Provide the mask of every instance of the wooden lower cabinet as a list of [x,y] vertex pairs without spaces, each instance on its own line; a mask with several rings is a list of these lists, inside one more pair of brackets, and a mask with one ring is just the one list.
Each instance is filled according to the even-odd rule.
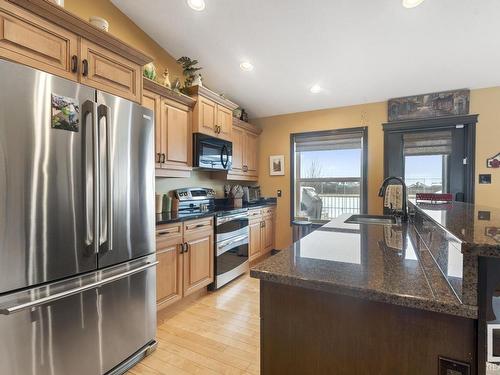
[[184,278],[183,291],[186,296],[210,284],[214,279],[214,239],[213,228],[207,231],[203,231],[185,235],[186,250],[184,254]]
[[262,235],[261,237],[262,231],[262,222],[260,219],[256,221],[250,221],[249,226],[249,260],[251,261],[257,258],[261,255],[262,245],[261,247],[262,240],[261,242]]
[[163,248],[157,248],[157,259],[159,263],[157,267],[157,303],[160,308],[175,302],[182,298],[182,257],[180,253],[180,248],[181,244],[173,244],[173,243]]
[[263,239],[262,237],[263,249],[264,253],[270,252],[274,247],[274,215],[263,216]]
[[275,207],[267,207],[263,209],[251,210],[249,212],[249,260],[252,261],[268,253],[274,249],[275,243],[274,239],[275,225]]
[[159,263],[157,267],[157,308],[160,310],[205,287],[214,281],[214,247],[213,218],[197,219],[184,222],[157,226],[156,233],[157,259]]

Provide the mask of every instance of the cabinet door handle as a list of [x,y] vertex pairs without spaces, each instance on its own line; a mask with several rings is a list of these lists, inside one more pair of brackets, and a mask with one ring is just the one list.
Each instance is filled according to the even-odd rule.
[[165,153],[161,153],[160,163],[165,163],[166,157]]
[[71,72],[73,73],[77,73],[78,69],[78,59],[77,55],[73,55],[71,58]]
[[156,153],[155,163],[156,161],[156,163],[160,163],[160,153]]
[[82,62],[82,75],[84,76],[88,76],[88,60],[86,59],[85,58]]
[[188,243],[184,243],[185,247],[184,253],[185,252],[186,254],[189,250],[189,244]]

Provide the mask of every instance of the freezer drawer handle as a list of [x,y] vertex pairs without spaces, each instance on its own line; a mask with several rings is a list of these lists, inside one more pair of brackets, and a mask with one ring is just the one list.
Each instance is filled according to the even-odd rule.
[[148,262],[148,263],[138,267],[113,276],[108,277],[99,281],[91,282],[85,285],[80,286],[76,288],[64,291],[32,301],[9,307],[0,307],[0,315],[10,315],[26,309],[35,308],[55,301],[61,299],[92,289],[94,289],[137,273],[155,266],[160,262],[156,261],[154,262]]

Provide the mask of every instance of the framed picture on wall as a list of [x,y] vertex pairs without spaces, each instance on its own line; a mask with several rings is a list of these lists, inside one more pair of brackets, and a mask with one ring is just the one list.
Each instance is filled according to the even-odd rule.
[[268,158],[270,158],[270,175],[273,176],[281,176],[285,175],[284,166],[284,155],[272,155]]

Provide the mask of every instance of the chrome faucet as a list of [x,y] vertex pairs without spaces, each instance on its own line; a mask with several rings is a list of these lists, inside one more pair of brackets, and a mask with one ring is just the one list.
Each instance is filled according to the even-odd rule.
[[404,181],[401,177],[390,176],[385,179],[382,184],[378,193],[379,197],[383,197],[385,202],[385,195],[387,187],[390,184],[388,183],[394,180],[399,182],[402,186],[403,194],[402,207],[402,211],[401,220],[404,222],[408,221],[408,209],[407,198],[408,200],[407,191],[407,187]]

